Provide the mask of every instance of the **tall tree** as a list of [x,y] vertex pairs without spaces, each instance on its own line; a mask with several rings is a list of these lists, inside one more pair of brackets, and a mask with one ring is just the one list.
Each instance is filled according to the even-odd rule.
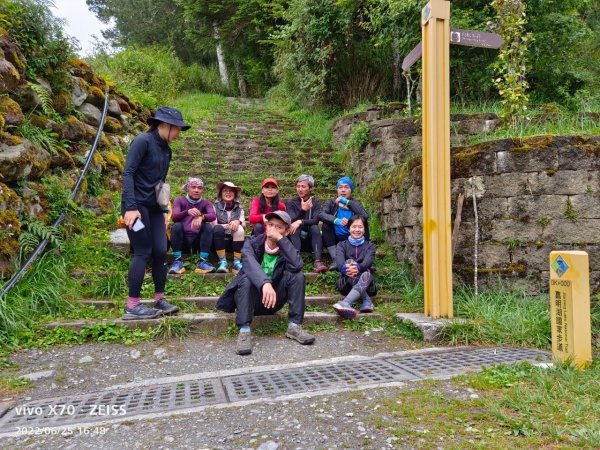
[[183,10],[177,1],[169,0],[85,0],[88,6],[103,23],[115,23],[112,27],[102,33],[104,37],[117,47],[132,44],[144,46],[160,44],[172,48],[181,59],[187,62],[198,62],[198,56],[194,48],[187,39],[185,30],[189,26],[184,21]]

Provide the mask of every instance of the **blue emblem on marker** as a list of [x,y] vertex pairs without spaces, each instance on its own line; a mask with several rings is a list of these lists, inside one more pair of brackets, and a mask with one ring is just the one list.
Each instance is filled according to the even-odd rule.
[[423,20],[427,20],[430,14],[431,10],[429,6],[426,6],[423,10]]
[[552,264],[552,267],[559,277],[563,277],[561,276],[569,269],[569,265],[566,262],[562,257],[560,254],[554,261]]

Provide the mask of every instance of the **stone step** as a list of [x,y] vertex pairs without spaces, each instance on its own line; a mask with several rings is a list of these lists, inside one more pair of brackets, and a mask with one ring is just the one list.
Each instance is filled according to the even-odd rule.
[[[198,297],[185,297],[177,299],[172,299],[194,305],[200,309],[215,309],[218,297],[214,296],[200,296]],[[342,299],[342,295],[319,295],[315,296],[305,296],[306,306],[321,306],[325,307],[330,306]],[[119,307],[120,303],[110,300],[87,299],[79,301],[79,303],[85,306],[90,306],[99,309],[107,309]],[[393,297],[382,296],[384,297],[377,297],[383,300],[389,300]],[[153,300],[145,300],[141,303],[147,304],[151,304]],[[378,300],[373,297],[374,302]]]
[[[208,281],[221,280],[230,280],[234,278],[236,274],[230,273],[216,273],[200,274],[193,272],[189,271],[184,274],[168,274],[166,278],[173,279],[179,279],[183,277],[191,275],[195,276],[200,277]],[[321,275],[316,273],[309,272],[305,272],[305,278],[307,283],[312,283],[316,281]]]
[[[178,314],[173,317],[188,324],[191,331],[195,331],[207,333],[223,333],[227,331],[230,326],[234,324],[235,318],[235,314],[229,314],[216,312],[214,313],[186,313]],[[86,326],[104,323],[125,326],[131,329],[147,329],[158,325],[165,319],[125,320],[114,318],[116,319],[100,320],[58,321],[45,324],[45,328],[52,329],[59,327],[77,331],[81,330]],[[334,313],[315,312],[307,311],[304,317],[304,324],[338,324],[342,323],[341,317]],[[255,316],[253,324],[253,328],[271,324],[282,320],[286,320],[288,314],[284,312],[280,312],[273,315],[267,316]],[[369,317],[383,318],[382,314],[374,313],[370,313]]]

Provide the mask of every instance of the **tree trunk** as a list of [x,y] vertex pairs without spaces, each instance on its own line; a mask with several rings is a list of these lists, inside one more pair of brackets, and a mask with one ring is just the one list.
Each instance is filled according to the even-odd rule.
[[219,70],[222,83],[226,88],[229,88],[229,77],[225,60],[222,44],[221,44],[219,28],[217,23],[213,21],[213,37],[216,42],[216,50],[218,65]]
[[236,70],[238,81],[238,85],[241,99],[242,98],[247,98],[247,86],[244,77],[244,75],[239,59],[237,58],[234,59],[234,65]]
[[394,99],[400,99],[402,86],[401,60],[401,56],[399,50],[399,40],[396,35],[393,40],[392,47],[392,53],[393,61],[392,59],[393,77],[393,90],[392,94]]

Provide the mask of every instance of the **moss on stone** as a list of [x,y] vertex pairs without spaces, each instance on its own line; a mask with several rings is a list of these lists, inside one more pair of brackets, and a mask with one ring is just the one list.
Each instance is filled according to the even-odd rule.
[[551,146],[554,141],[554,136],[550,135],[542,135],[538,136],[532,136],[523,138],[519,137],[516,137],[512,139],[514,146],[511,151],[514,152],[526,152],[541,148],[547,148]]
[[99,98],[103,100],[104,100],[105,96],[103,91],[101,89],[96,86],[90,86],[88,90],[88,94]]
[[122,131],[123,127],[120,121],[112,117],[107,117],[105,122],[104,129],[106,131],[110,133],[119,133]]
[[468,175],[471,168],[477,159],[487,150],[488,146],[487,144],[479,144],[468,147],[466,147],[454,153],[451,158],[451,166],[454,173],[459,174],[459,176]]
[[108,151],[104,153],[104,158],[108,166],[111,166],[117,169],[121,172],[124,170],[125,159],[123,155],[120,155],[112,151]]
[[72,101],[70,93],[66,92],[63,92],[54,97],[53,102],[53,106],[55,110],[61,114],[66,114],[72,107]]
[[9,187],[5,184],[0,182],[0,211],[7,210],[17,210],[19,207],[20,200],[17,194]]
[[4,95],[5,96],[0,96],[0,114],[4,117],[6,124],[13,125],[18,125],[23,122],[24,116],[20,107],[19,104],[12,99],[8,96]]
[[0,132],[0,140],[10,146],[14,146],[19,145],[23,143],[23,138],[16,136],[4,131]]
[[411,162],[414,158],[405,161],[403,165],[396,166],[389,170],[388,170],[370,182],[370,186],[366,193],[367,198],[372,201],[380,201],[387,197],[391,196],[393,192],[401,190],[407,184],[406,182],[409,178],[411,167]]
[[14,211],[7,210],[5,211],[0,211],[0,255],[5,259],[10,259],[18,253],[19,247],[17,238],[20,232],[21,223]]

